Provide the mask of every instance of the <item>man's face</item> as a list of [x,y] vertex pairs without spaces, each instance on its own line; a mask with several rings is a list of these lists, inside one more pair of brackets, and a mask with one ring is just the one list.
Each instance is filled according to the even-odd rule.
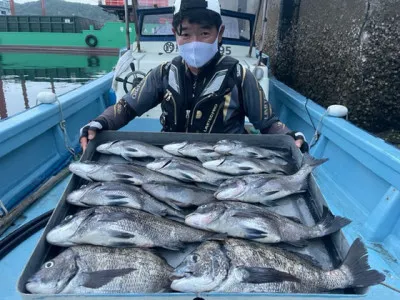
[[197,41],[198,42],[203,42],[213,44],[218,37],[220,43],[222,41],[222,37],[224,30],[224,26],[222,26],[219,33],[218,30],[215,26],[210,26],[202,25],[194,23],[189,23],[186,18],[182,22],[182,31],[180,36],[177,31],[173,29],[173,33],[175,34],[176,40],[178,45],[182,45],[193,42]]

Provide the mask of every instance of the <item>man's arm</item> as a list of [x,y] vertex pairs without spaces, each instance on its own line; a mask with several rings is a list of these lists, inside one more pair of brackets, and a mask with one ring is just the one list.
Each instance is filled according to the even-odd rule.
[[252,73],[244,68],[242,68],[242,89],[244,110],[246,115],[255,128],[259,130],[264,134],[286,134],[290,132],[290,129],[278,119],[273,113],[272,108],[265,95],[263,90]]
[[152,70],[131,92],[127,94],[113,106],[108,107],[104,112],[95,119],[90,122],[81,129],[81,136],[80,140],[82,148],[85,152],[88,141],[94,139],[97,131],[106,130],[117,130],[128,124],[132,120],[136,117],[140,116],[160,103],[164,92],[164,72],[166,64],[163,64]]
[[307,152],[308,148],[305,142],[305,138],[303,134],[299,132],[293,132],[274,115],[271,105],[265,96],[264,92],[260,85],[252,73],[244,68],[242,68],[242,81],[243,87],[242,87],[244,111],[255,128],[259,130],[263,134],[286,134],[291,135],[294,139],[297,147]]

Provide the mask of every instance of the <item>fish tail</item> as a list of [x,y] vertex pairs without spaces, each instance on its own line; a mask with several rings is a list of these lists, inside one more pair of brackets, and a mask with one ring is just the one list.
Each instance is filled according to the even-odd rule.
[[337,231],[349,224],[352,222],[348,219],[343,217],[333,215],[326,206],[324,206],[323,211],[322,219],[321,220],[317,225],[318,230],[319,232],[316,237],[320,237],[328,235]]
[[313,168],[314,168],[324,163],[329,160],[328,158],[318,159],[313,157],[309,154],[308,153],[304,153],[303,157],[302,166],[309,166]]
[[375,270],[371,270],[371,268],[368,262],[368,256],[366,248],[362,242],[358,237],[351,246],[344,261],[342,265],[339,269],[346,273],[350,272],[352,279],[350,286],[355,287],[366,287],[378,284],[385,280],[385,275]]

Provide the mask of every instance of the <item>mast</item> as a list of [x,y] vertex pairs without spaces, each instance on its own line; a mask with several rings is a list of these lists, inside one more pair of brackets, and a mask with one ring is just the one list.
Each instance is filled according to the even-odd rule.
[[130,47],[130,40],[129,23],[129,18],[128,1],[130,0],[124,0],[124,4],[125,20],[125,24],[126,38],[127,48],[129,51]]
[[42,16],[45,16],[46,15],[45,6],[45,0],[41,0],[41,4]]
[[138,4],[137,0],[132,0],[132,7],[134,19],[135,28],[137,47],[137,52],[141,53],[140,39],[140,35],[141,33],[139,29],[139,25],[138,22],[139,22],[137,13],[138,5]]
[[15,7],[14,0],[10,0],[10,7],[11,15],[14,16],[15,14]]

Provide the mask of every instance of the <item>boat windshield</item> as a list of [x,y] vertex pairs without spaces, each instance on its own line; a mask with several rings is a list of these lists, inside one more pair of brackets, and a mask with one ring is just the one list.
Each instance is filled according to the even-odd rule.
[[[141,35],[144,36],[165,36],[172,35],[172,14],[158,14],[154,15],[145,15],[143,19]],[[240,40],[249,41],[251,37],[251,30],[250,21],[247,19],[242,19],[237,17],[223,16],[223,23],[225,27],[224,37],[230,39],[236,39]]]

